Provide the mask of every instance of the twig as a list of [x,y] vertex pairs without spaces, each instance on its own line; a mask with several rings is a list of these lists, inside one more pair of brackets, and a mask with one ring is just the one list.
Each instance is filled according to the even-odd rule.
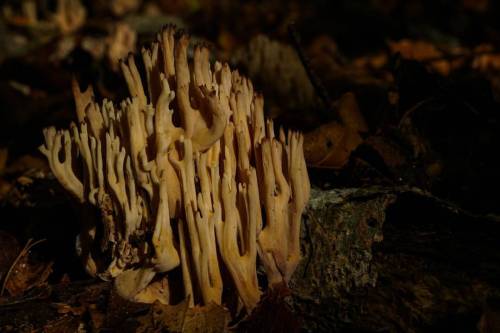
[[413,106],[404,113],[399,122],[398,127],[399,128],[401,128],[409,117],[416,111],[425,105],[429,103],[434,101],[435,99],[434,97],[430,97],[420,101]]

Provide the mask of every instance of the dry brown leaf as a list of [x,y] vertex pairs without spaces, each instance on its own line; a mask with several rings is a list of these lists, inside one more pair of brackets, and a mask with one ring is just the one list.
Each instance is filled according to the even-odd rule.
[[[393,54],[399,53],[404,58],[418,61],[429,62],[429,66],[434,70],[444,76],[446,76],[453,70],[463,65],[464,59],[461,57],[451,60],[444,59],[445,54],[433,44],[429,42],[418,40],[403,39],[398,41],[390,41],[388,44],[389,48]],[[446,52],[450,55],[461,55],[465,54],[465,50],[459,47],[446,47]]]
[[340,169],[348,162],[351,152],[355,150],[363,141],[358,132],[342,125],[335,121],[321,126],[313,131],[304,134],[304,153],[307,164],[312,167],[318,167]]
[[44,263],[34,262],[29,258],[29,254],[32,247],[40,243],[42,240],[34,242],[30,239],[25,246],[20,252],[3,278],[2,289],[1,287],[0,295],[2,295],[6,289],[11,296],[16,296],[21,294],[27,290],[44,284],[52,271],[52,263]]
[[474,53],[478,53],[493,52],[490,54],[479,54],[474,57],[472,61],[472,68],[476,69],[480,71],[485,72],[491,70],[500,70],[500,53],[494,53],[494,47],[489,44],[481,44],[474,48]]
[[333,107],[342,122],[335,121],[325,124],[310,132],[304,134],[304,152],[306,160],[309,166],[327,168],[340,169],[348,162],[351,152],[355,150],[363,141],[360,133],[368,132],[368,127],[364,118],[360,111],[355,97],[353,93],[345,93],[339,100],[334,103]]

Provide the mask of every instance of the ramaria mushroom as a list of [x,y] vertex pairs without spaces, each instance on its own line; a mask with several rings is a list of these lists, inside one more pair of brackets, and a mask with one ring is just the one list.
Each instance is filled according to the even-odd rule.
[[[212,302],[220,305],[222,292],[222,280],[217,255],[215,236],[215,223],[219,222],[221,217],[220,207],[215,204],[216,196],[211,196],[212,189],[207,160],[208,154],[196,153],[196,169],[199,180],[200,191],[196,191],[195,178],[195,158],[191,140],[181,137],[180,142],[183,156],[182,160],[177,159],[174,154],[170,155],[172,163],[180,175],[183,192],[184,218],[178,222],[181,255],[183,270],[183,278],[185,286],[185,295],[193,303],[193,283],[196,283],[205,304]],[[192,265],[185,258],[189,251],[192,259]],[[211,156],[211,166],[219,162],[212,160],[219,156]],[[190,275],[194,275],[194,280]]]
[[[142,58],[146,74],[143,81],[132,54],[120,63],[131,97],[117,105],[105,100],[100,104],[95,102],[91,86],[82,92],[77,83],[73,83],[78,123],[59,131],[52,127],[45,130],[45,144],[39,149],[47,158],[54,174],[65,189],[82,204],[85,214],[76,247],[89,273],[104,279],[114,279],[117,292],[127,299],[140,302],[171,302],[170,271],[178,269],[182,275],[183,292],[191,304],[223,303],[223,281],[231,281],[243,306],[248,313],[256,306],[262,293],[257,277],[258,256],[263,263],[270,287],[288,282],[300,259],[299,237],[301,216],[309,196],[309,182],[302,149],[303,139],[299,133],[282,131],[276,139],[271,121],[265,125],[262,96],[254,93],[252,83],[224,63],[210,64],[208,48],[196,45],[192,65],[188,59],[189,38],[185,35],[176,38],[174,28],[166,27],[149,49],[143,49]],[[92,214],[90,207],[96,207],[100,214]],[[231,279],[222,279],[225,271]],[[180,125],[174,125],[174,119],[180,120]]]

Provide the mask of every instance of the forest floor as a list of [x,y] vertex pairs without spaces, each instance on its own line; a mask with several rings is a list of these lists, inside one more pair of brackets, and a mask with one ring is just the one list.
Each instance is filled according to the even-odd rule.
[[[0,332],[110,332],[119,330],[134,332],[203,332],[227,330],[274,332],[306,331],[313,332],[500,332],[500,171],[500,20],[500,5],[493,1],[358,0],[354,1],[250,1],[242,2],[203,0],[118,0],[103,2],[94,0],[24,1],[2,1],[0,12]],[[185,302],[172,306],[136,304],[120,299],[108,282],[90,279],[76,254],[75,243],[79,230],[77,205],[57,182],[39,148],[43,141],[43,128],[52,125],[62,129],[77,119],[70,83],[75,77],[82,87],[92,84],[97,99],[122,100],[129,94],[117,61],[149,44],[165,24],[173,24],[189,32],[193,40],[210,46],[214,58],[227,62],[252,79],[255,89],[264,94],[266,115],[278,125],[303,131],[305,156],[313,190],[302,228],[302,261],[288,289],[267,292],[252,315],[228,324],[223,307],[188,308]]]

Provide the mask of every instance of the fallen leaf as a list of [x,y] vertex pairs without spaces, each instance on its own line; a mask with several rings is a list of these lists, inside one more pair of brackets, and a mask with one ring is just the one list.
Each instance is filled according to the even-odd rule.
[[481,44],[474,48],[474,53],[478,53],[473,59],[471,64],[472,68],[478,70],[482,72],[487,72],[491,70],[500,70],[500,52],[494,53],[494,47],[489,44]]
[[338,122],[334,121],[321,126],[310,132],[304,134],[304,153],[307,164],[312,167],[317,167],[339,169],[346,165],[352,152],[362,143],[362,139],[358,132],[342,125]]
[[360,134],[368,131],[368,126],[363,116],[360,111],[354,93],[347,92],[331,105],[333,110],[338,116],[341,121],[333,121],[323,125],[310,132],[304,134],[304,152],[306,161],[310,166],[327,168],[340,169],[347,163],[351,154],[363,141]]
[[[437,72],[446,77],[452,70],[462,66],[464,62],[464,58],[460,57],[450,60],[445,59],[445,54],[435,45],[430,42],[419,40],[402,39],[398,41],[390,41],[388,44],[390,51],[394,54],[399,53],[404,59],[408,59],[425,62],[428,62],[430,67]],[[459,47],[447,47],[443,46],[442,49],[446,49],[446,53],[449,55],[465,55],[467,51]]]
[[5,290],[7,290],[11,296],[17,296],[30,289],[44,284],[52,271],[52,263],[43,263],[30,260],[29,255],[31,248],[45,240],[41,240],[34,242],[30,239],[22,250],[18,254],[3,279],[2,287],[0,293],[2,296]]

